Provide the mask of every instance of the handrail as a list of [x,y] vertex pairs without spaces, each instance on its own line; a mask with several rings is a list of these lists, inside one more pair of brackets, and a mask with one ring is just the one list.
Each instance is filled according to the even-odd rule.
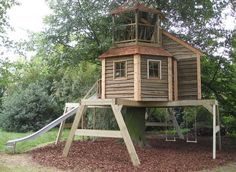
[[99,80],[97,80],[87,93],[83,98],[84,99],[88,99],[91,94],[93,94],[94,91],[94,94],[97,94],[98,92],[97,88],[98,90],[98,86]]

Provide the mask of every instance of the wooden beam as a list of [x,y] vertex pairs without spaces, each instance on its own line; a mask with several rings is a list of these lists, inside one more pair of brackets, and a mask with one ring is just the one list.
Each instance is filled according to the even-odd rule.
[[173,70],[174,78],[173,76],[174,80],[174,99],[175,101],[178,100],[178,75],[177,64],[177,60],[174,59],[173,62]]
[[172,57],[169,57],[168,60],[168,97],[169,101],[172,101],[173,99],[173,84],[172,69]]
[[112,104],[112,102],[113,104],[115,100],[111,99],[96,99],[92,100],[85,99],[81,100],[81,103],[88,106],[108,106]]
[[202,95],[201,90],[201,67],[200,56],[201,55],[197,54],[197,87],[198,95],[198,99],[201,99],[202,97],[202,96],[201,93]]
[[115,103],[118,105],[120,105],[134,107],[171,107],[182,106],[180,107],[187,106],[192,107],[196,106],[200,106],[211,105],[211,106],[215,104],[217,105],[217,101],[215,100],[187,100],[169,101],[164,102],[150,101],[139,101],[141,102],[130,100],[117,98],[116,100],[115,98]]
[[120,131],[104,130],[100,130],[84,129],[77,129],[75,133],[75,135],[83,136],[98,137],[102,137],[117,138],[122,138],[121,132]]
[[138,19],[139,15],[138,16],[138,11],[135,11],[135,42],[137,45],[138,42],[138,38],[139,36],[138,33],[139,35],[138,30],[138,21],[139,23]]
[[132,162],[134,166],[136,166],[140,165],[140,162],[138,156],[136,152],[132,141],[127,128],[122,115],[120,106],[118,106],[114,104],[111,105],[111,106],[116,119],[118,125],[126,146]]
[[213,105],[212,109],[213,108],[213,110],[212,110],[213,112],[213,159],[216,159],[216,105]]
[[139,101],[141,100],[141,56],[139,55],[134,55],[134,100]]
[[[65,123],[65,119],[63,122],[61,122],[57,136],[55,143],[57,145],[59,142],[61,138],[62,133],[64,128]],[[69,106],[67,102],[66,105],[64,109],[63,115],[67,112],[68,106]],[[79,105],[77,104],[78,105],[74,106],[72,107],[76,107]]]
[[66,157],[67,157],[72,143],[75,133],[75,132],[77,129],[80,121],[83,114],[86,109],[85,105],[81,104],[81,105],[76,114],[73,124],[68,137],[66,143],[66,144],[63,151],[63,156]]
[[106,60],[104,59],[102,59],[102,81],[101,86],[102,84],[101,98],[104,99],[106,98],[106,89],[105,88],[106,86],[105,81],[106,83],[105,79],[106,75],[105,70]]
[[65,106],[67,108],[73,108],[79,106],[80,103],[66,103]]

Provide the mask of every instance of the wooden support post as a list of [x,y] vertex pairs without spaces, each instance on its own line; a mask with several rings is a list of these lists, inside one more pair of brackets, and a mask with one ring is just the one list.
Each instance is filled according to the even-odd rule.
[[168,100],[171,101],[173,100],[173,85],[172,70],[172,57],[169,57],[168,60]]
[[101,85],[102,89],[101,94],[101,98],[104,99],[106,98],[106,89],[105,86],[106,88],[105,79],[106,75],[105,74],[105,67],[106,63],[105,59],[102,59],[102,81]]
[[112,104],[111,106],[115,116],[117,122],[121,132],[121,134],[123,138],[128,151],[132,162],[134,166],[136,166],[140,165],[140,162],[138,156],[136,152],[132,141],[127,128],[122,115],[121,111],[122,107],[117,106],[119,105]]
[[139,55],[134,55],[134,100],[139,101],[141,100],[141,56]]
[[213,105],[212,109],[213,107],[213,159],[216,159],[216,105]]
[[81,117],[86,109],[85,105],[81,104],[81,105],[76,114],[72,127],[70,132],[65,146],[63,152],[63,156],[66,157],[67,157],[72,143],[74,136],[79,124]]
[[197,56],[197,60],[196,58],[197,62],[197,87],[198,97],[197,95],[198,99],[201,99],[202,97],[201,93],[202,95],[201,90],[201,66],[200,62],[201,64],[200,59],[201,59],[199,53]]
[[[64,129],[65,121],[61,122],[57,136],[55,143],[57,145],[59,142],[60,141],[63,130]],[[63,115],[66,113],[68,108],[65,106],[64,110]]]
[[174,78],[173,76],[174,82],[174,99],[175,101],[178,100],[178,75],[177,64],[177,60],[173,60],[173,72]]
[[60,125],[59,129],[55,143],[57,145],[59,142],[60,141],[63,130],[64,129],[65,121],[63,121]]
[[137,45],[138,43],[139,36],[138,29],[138,11],[136,11],[135,14],[135,41]]

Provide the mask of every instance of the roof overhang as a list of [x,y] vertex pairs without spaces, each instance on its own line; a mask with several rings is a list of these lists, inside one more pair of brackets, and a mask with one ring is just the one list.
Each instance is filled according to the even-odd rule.
[[191,51],[200,56],[204,56],[204,53],[200,50],[194,47],[185,41],[183,41],[183,40],[168,32],[164,30],[162,30],[163,35],[164,35],[177,42]]
[[162,48],[158,47],[145,46],[135,45],[134,46],[120,47],[115,47],[111,48],[106,52],[104,53],[100,56],[98,57],[101,59],[112,57],[117,57],[133,55],[139,54],[142,55],[162,56],[167,57],[172,57],[172,54],[171,54],[167,51]]
[[110,14],[113,15],[117,15],[123,13],[130,12],[138,10],[139,11],[147,12],[155,14],[159,14],[160,16],[164,18],[163,12],[162,14],[161,11],[158,10],[154,8],[145,6],[145,4],[141,3],[136,3],[134,6],[130,7],[128,7],[124,5],[120,6],[112,11],[111,12]]

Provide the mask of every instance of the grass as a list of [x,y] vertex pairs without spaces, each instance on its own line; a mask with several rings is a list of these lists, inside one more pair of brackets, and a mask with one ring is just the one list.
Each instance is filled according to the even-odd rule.
[[[42,145],[44,145],[48,143],[51,143],[56,140],[58,129],[54,129],[50,131],[33,140],[26,141],[17,143],[16,146],[16,153],[22,153],[39,146]],[[10,140],[23,137],[33,133],[33,132],[22,133],[8,132],[4,131],[0,129],[0,152],[8,152],[5,145],[8,140]],[[68,128],[67,130],[64,130],[62,134],[62,140],[65,140],[67,137],[69,133],[69,132]],[[76,139],[78,139],[77,137]]]
[[204,170],[200,172],[235,172],[236,168],[236,163],[231,163],[233,164],[230,164],[220,167],[210,170]]
[[54,169],[39,167],[38,168],[26,166],[10,166],[0,165],[0,171],[3,172],[43,172],[41,171],[48,172],[55,172],[55,169]]

